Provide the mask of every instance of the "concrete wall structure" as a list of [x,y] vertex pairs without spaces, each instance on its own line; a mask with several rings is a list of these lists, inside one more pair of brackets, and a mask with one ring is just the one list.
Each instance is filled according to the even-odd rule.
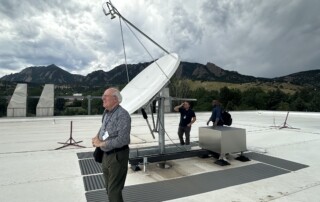
[[46,84],[42,92],[41,96],[37,105],[36,112],[36,116],[53,116],[54,114],[54,84]]
[[26,117],[27,113],[27,84],[17,84],[16,88],[11,98],[7,108],[7,116],[10,117]]

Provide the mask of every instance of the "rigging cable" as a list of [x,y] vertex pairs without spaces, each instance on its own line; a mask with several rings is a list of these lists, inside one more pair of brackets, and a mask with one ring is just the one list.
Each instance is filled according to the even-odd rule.
[[185,147],[181,146],[180,146],[173,141],[167,132],[164,127],[164,125],[158,116],[157,120],[163,129],[165,133],[170,140],[175,146],[177,148],[181,150],[182,151],[188,151]]
[[125,60],[125,64],[127,76],[128,83],[130,82],[128,70],[127,63],[126,53],[124,39],[123,35],[123,31],[122,27],[121,18],[119,17],[120,26],[122,41],[123,48]]
[[[160,66],[155,60],[151,54],[144,45],[134,32],[132,30],[130,27],[131,26],[141,33],[144,36],[160,48],[165,52],[170,55],[170,53],[163,48],[157,43],[144,33],[135,26],[120,14],[120,13],[112,4],[110,0],[110,3],[106,3],[109,9],[111,15],[112,13],[112,15],[116,14],[120,17],[118,18],[122,18],[129,29],[141,45],[149,55],[154,62],[155,62],[158,67],[168,80],[170,83],[170,78],[168,77]],[[122,28],[121,26],[121,30],[122,32]],[[129,23],[130,25],[130,26],[128,25]],[[112,12],[113,10],[113,14]]]
[[[149,55],[151,58],[156,64],[161,71],[166,77],[168,80],[169,82],[170,80],[170,79],[165,73],[158,63],[157,62],[153,57],[151,54],[141,41],[133,31],[130,27],[126,21],[125,22],[125,23],[129,29],[141,45]],[[119,16],[122,18],[122,17],[120,14]]]

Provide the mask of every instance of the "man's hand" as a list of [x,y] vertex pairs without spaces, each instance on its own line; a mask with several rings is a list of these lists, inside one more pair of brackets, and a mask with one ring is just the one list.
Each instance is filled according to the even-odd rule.
[[93,147],[101,147],[103,145],[103,141],[99,141],[101,140],[96,136],[97,137],[92,138],[92,143]]
[[192,124],[190,123],[186,125],[189,127],[191,127]]
[[180,110],[178,109],[184,106],[184,102],[182,103],[181,104],[174,107],[174,111],[178,112]]

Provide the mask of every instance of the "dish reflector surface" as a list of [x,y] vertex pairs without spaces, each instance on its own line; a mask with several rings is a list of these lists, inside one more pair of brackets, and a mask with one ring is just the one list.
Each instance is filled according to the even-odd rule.
[[133,113],[144,105],[150,100],[166,85],[169,80],[173,75],[177,69],[180,63],[180,59],[178,55],[174,53],[171,53],[160,58],[156,61],[151,64],[141,72],[123,88],[121,92],[122,98],[121,106],[127,110],[131,114]]

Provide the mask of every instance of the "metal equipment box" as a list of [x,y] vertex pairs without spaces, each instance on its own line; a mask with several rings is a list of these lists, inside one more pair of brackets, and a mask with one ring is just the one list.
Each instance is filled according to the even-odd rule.
[[221,154],[219,155],[223,155],[227,153],[234,153],[243,152],[247,150],[246,143],[246,130],[241,128],[229,127],[219,126],[215,127],[209,126],[211,127],[199,127],[199,145],[202,149],[206,149]]

